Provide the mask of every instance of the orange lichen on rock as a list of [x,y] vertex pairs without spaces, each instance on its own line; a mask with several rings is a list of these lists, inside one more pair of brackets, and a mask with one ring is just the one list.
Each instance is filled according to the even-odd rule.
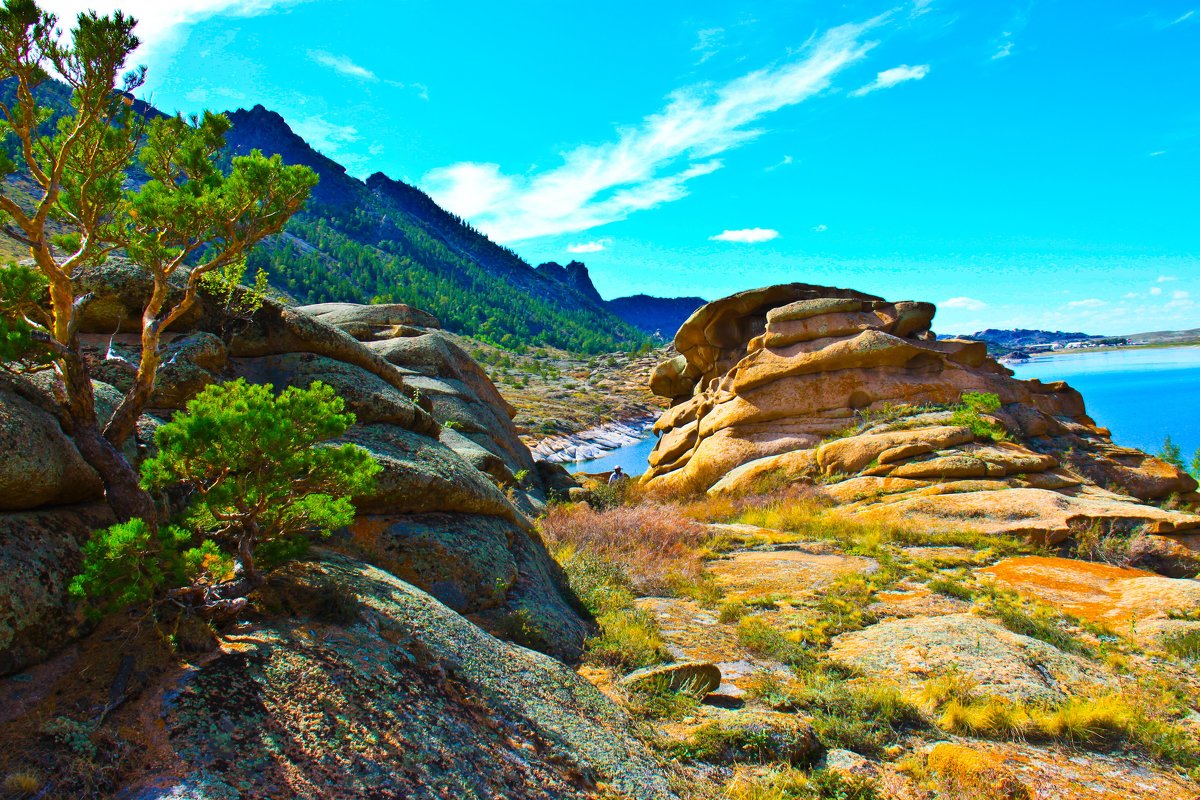
[[1054,606],[1062,611],[1093,622],[1111,625],[1123,625],[1166,616],[1170,611],[1187,611],[1200,608],[1200,581],[1169,578],[1138,569],[1056,557],[1027,556],[1004,560],[979,572],[1006,587]]

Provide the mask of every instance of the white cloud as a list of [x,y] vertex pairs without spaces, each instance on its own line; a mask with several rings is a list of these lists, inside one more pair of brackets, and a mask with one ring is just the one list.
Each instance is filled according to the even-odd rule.
[[1190,298],[1190,294],[1188,291],[1178,290],[1173,292],[1172,297],[1173,300],[1184,300]]
[[813,227],[813,231],[818,233],[822,233],[828,231],[828,226],[825,224],[819,224]]
[[296,121],[292,126],[297,134],[319,151],[327,155],[331,155],[337,153],[341,145],[355,142],[359,140],[359,130],[353,126],[336,124],[329,122],[319,115]]
[[889,88],[910,80],[920,80],[927,76],[930,70],[930,66],[926,64],[916,66],[902,65],[879,72],[874,81],[852,92],[851,96],[860,97],[877,90]]
[[770,113],[801,102],[828,88],[835,74],[864,57],[873,44],[862,40],[863,33],[884,21],[882,17],[860,25],[839,26],[819,36],[791,59],[747,74],[723,84],[705,84],[681,89],[670,95],[664,108],[633,125],[617,128],[615,140],[599,144],[580,145],[562,154],[563,164],[546,170],[508,173],[495,163],[463,162],[435,169],[426,174],[421,184],[438,203],[467,218],[498,242],[511,242],[584,230],[627,218],[630,214],[685,197],[691,179],[719,170],[723,163],[715,157],[764,133],[751,125]]
[[987,303],[977,299],[965,296],[956,296],[943,301],[940,305],[943,309],[960,309],[972,311],[976,311],[981,310],[987,307]]
[[333,54],[318,50],[309,50],[308,54],[309,58],[320,65],[327,67],[341,74],[358,79],[372,82],[376,82],[380,79],[374,72],[355,63],[347,57]]
[[300,3],[306,0],[44,0],[41,7],[58,15],[60,26],[66,30],[71,28],[79,13],[89,10],[104,14],[119,9],[139,21],[135,32],[144,44],[134,56],[134,62],[153,61],[160,53],[170,50],[189,26],[218,15],[253,16]]
[[700,54],[697,63],[702,64],[717,54],[723,46],[725,30],[720,27],[714,27],[697,31],[697,42],[691,50]]
[[920,16],[930,11],[932,6],[933,0],[914,0],[912,6],[913,4],[912,16]]
[[577,244],[569,244],[567,248],[568,252],[575,254],[595,253],[605,250],[613,241],[606,238],[589,242]]
[[1154,151],[1148,154],[1151,157],[1158,157],[1166,154],[1168,152],[1165,150],[1160,150],[1158,151]]
[[1161,284],[1162,283],[1173,282],[1179,279],[1175,276],[1162,275],[1157,278],[1156,282]]
[[1095,298],[1090,298],[1082,300],[1067,302],[1066,308],[1070,309],[1099,308],[1108,305],[1106,301]]
[[1168,26],[1173,26],[1187,21],[1191,19],[1195,16],[1196,12],[1195,10],[1189,10],[1168,24]]
[[1157,287],[1153,287],[1149,290],[1149,294],[1156,296],[1162,294],[1162,288],[1155,286]]
[[779,238],[779,232],[773,229],[753,228],[735,230],[726,230],[719,234],[708,237],[712,241],[734,242],[741,243],[759,243]]
[[765,168],[765,171],[770,172],[783,167],[792,165],[794,162],[793,156],[789,155],[784,155],[780,161]]
[[1011,41],[1007,41],[1003,43],[991,57],[992,60],[997,60],[1005,58],[1011,55],[1015,44]]

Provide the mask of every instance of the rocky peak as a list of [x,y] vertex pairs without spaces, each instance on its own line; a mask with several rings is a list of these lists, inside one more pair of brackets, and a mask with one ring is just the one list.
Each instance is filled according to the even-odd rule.
[[536,269],[538,273],[555,281],[570,287],[580,294],[598,304],[603,305],[604,301],[599,294],[591,280],[587,267],[583,263],[573,259],[565,266],[561,265],[556,262],[546,262],[538,265]]
[[226,137],[227,149],[231,155],[245,155],[255,148],[267,155],[280,155],[286,163],[309,166],[318,174],[320,181],[312,195],[316,200],[338,206],[351,205],[362,193],[362,184],[346,174],[346,168],[315,150],[289,126],[282,116],[259,104],[248,110],[242,109],[225,113],[233,124]]

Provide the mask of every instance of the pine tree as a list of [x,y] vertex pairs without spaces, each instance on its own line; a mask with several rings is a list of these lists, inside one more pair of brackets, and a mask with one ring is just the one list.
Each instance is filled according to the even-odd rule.
[[96,532],[85,548],[85,568],[72,584],[72,592],[102,611],[147,600],[166,589],[175,589],[170,596],[205,613],[237,611],[242,604],[236,602],[263,582],[262,571],[301,554],[311,540],[352,522],[355,512],[351,497],[372,490],[379,465],[365,450],[352,444],[331,445],[355,421],[333,389],[318,382],[307,389],[290,387],[276,397],[270,385],[252,385],[240,380],[207,388],[189,402],[186,410],[155,430],[156,454],[141,464],[144,487],[155,492],[182,488],[192,500],[177,526],[164,526],[157,534],[137,519]]
[[[289,167],[258,152],[234,159],[227,175],[214,165],[230,123],[222,116],[145,118],[137,112],[130,94],[144,83],[144,67],[125,72],[127,58],[141,43],[133,31],[137,21],[118,12],[108,16],[80,13],[66,43],[60,39],[56,18],[31,0],[6,0],[0,11],[0,80],[15,83],[15,101],[0,105],[0,132],[16,144],[16,160],[0,151],[0,231],[27,249],[33,267],[9,266],[0,287],[0,359],[35,367],[52,365],[58,379],[62,418],[82,456],[101,475],[108,502],[121,520],[142,517],[153,530],[157,523],[155,507],[118,447],[131,435],[154,387],[163,333],[194,305],[204,275],[239,263],[262,238],[279,231],[305,203],[317,178],[307,167]],[[117,250],[150,275],[153,287],[141,320],[141,359],[134,383],[102,430],[96,412],[92,386],[78,338],[79,311],[93,298],[78,291],[76,279],[83,268],[100,263]],[[71,89],[70,110],[54,122],[52,109],[38,101],[37,88],[45,82],[51,70]],[[137,192],[125,190],[127,173],[136,161],[148,180]],[[30,203],[10,178],[20,171],[35,188]],[[182,294],[172,300],[168,289],[174,275],[188,273]]]

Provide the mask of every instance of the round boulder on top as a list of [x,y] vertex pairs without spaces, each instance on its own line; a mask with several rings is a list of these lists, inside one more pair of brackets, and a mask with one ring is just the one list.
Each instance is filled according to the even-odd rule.
[[440,329],[440,321],[432,314],[405,304],[389,304],[367,305],[348,303],[323,303],[298,307],[297,310],[311,315],[325,323],[341,329],[360,341],[368,341],[393,338],[397,327]]

